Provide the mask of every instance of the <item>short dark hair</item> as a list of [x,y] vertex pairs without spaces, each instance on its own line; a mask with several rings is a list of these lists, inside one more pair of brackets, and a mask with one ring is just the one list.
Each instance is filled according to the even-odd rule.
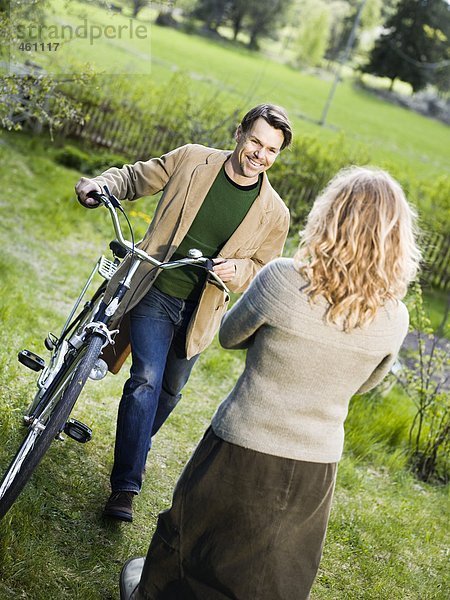
[[282,107],[271,104],[261,104],[249,110],[243,118],[240,125],[243,132],[245,133],[250,130],[254,123],[258,118],[262,118],[271,126],[282,131],[284,139],[281,149],[282,150],[291,144],[293,135],[292,132],[292,128],[286,112]]

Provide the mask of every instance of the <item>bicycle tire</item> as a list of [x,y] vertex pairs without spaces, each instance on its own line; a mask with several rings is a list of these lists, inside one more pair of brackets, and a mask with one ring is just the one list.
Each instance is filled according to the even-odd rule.
[[[48,405],[56,399],[55,403],[43,428],[36,424],[32,424],[20,447],[0,483],[0,520],[5,515],[20,494],[57,435],[61,432],[72,410],[101,351],[104,341],[103,335],[93,334],[89,341],[78,353],[76,357],[61,375],[61,384],[55,389],[47,400]],[[3,492],[1,486],[5,486]],[[58,401],[57,395],[61,397]]]

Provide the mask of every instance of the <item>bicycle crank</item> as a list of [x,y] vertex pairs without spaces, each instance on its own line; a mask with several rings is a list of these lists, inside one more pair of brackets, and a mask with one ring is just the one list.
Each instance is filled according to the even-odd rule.
[[69,419],[66,423],[64,427],[64,431],[68,436],[76,441],[81,443],[85,443],[91,440],[92,436],[92,430],[88,426],[81,422],[75,419]]

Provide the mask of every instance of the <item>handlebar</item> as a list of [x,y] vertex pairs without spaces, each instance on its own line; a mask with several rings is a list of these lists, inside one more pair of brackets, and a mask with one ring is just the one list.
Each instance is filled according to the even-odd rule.
[[201,251],[193,249],[189,251],[190,256],[176,261],[161,262],[156,259],[124,238],[117,212],[119,210],[125,214],[122,206],[120,202],[109,190],[107,186],[103,186],[104,193],[100,193],[96,191],[89,192],[87,195],[106,207],[110,214],[118,243],[129,252],[144,262],[147,262],[158,268],[165,269],[177,268],[186,265],[192,265],[206,270],[214,281],[212,282],[225,292],[229,294],[229,289],[217,274],[213,270],[213,261],[209,258],[202,255]]

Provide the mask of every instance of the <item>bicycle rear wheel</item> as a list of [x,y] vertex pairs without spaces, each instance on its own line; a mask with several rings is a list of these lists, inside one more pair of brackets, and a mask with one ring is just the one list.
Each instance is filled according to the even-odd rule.
[[28,432],[14,458],[8,468],[0,484],[0,519],[5,515],[19,495],[55,438],[62,430],[72,410],[101,351],[104,341],[103,335],[93,334],[87,344],[79,350],[77,354],[70,364],[63,368],[58,378],[57,385],[52,387],[45,402],[46,406],[39,417],[30,424]]

